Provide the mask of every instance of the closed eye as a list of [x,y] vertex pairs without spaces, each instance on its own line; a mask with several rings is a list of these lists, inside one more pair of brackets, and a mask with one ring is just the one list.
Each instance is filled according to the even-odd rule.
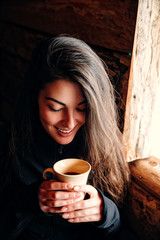
[[52,108],[50,105],[48,105],[49,109],[54,112],[58,112],[62,110],[63,110],[63,108],[57,109]]
[[80,112],[85,112],[86,110],[86,108],[82,109],[77,108],[77,111]]

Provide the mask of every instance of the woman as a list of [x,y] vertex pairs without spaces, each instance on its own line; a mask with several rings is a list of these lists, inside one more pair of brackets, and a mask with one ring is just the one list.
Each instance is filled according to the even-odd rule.
[[[87,44],[78,39],[64,36],[58,36],[44,42],[34,51],[30,66],[24,82],[22,91],[18,102],[9,136],[9,151],[7,164],[5,158],[4,175],[8,181],[10,174],[10,181],[3,190],[3,204],[7,205],[8,212],[4,211],[4,218],[7,222],[5,226],[5,239],[71,239],[107,239],[119,228],[120,220],[117,206],[123,202],[129,178],[128,166],[125,160],[121,143],[121,135],[117,125],[116,109],[113,89],[105,69],[105,66],[100,59]],[[43,180],[42,175],[45,168],[52,167],[55,162],[65,158],[82,158],[89,162],[92,168],[87,185],[74,187],[70,184],[59,182],[55,179]],[[11,217],[8,222],[8,215]]]

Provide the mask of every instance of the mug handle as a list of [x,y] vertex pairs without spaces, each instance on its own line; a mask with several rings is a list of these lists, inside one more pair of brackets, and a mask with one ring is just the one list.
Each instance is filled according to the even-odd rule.
[[46,168],[43,172],[43,179],[47,180],[45,179],[47,179],[46,174],[48,172],[52,173],[54,176],[54,173],[53,168]]

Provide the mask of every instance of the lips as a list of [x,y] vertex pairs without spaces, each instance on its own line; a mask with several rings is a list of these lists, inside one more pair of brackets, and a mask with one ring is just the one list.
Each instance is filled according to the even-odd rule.
[[55,127],[60,134],[69,135],[72,133],[76,126],[74,128],[66,130],[62,129],[59,128],[55,126]]
[[62,133],[69,133],[74,129],[67,130],[63,130],[58,128],[56,129]]

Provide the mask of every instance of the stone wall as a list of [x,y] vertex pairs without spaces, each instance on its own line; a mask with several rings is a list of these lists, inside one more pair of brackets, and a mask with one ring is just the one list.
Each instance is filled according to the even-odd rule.
[[119,107],[120,119],[120,128],[123,129],[123,119],[127,90],[130,64],[131,58],[130,54],[132,50],[135,22],[136,18],[137,4],[138,1],[124,0],[102,1],[104,0],[57,0],[53,1],[49,0],[22,1],[16,0],[6,0],[1,2],[0,23],[0,29],[1,37],[0,44],[1,56],[0,97],[0,122],[10,121],[12,116],[17,95],[33,49],[40,41],[53,35],[66,33],[81,38],[94,48],[97,53],[104,59],[108,66],[111,79],[117,91],[117,103]]

